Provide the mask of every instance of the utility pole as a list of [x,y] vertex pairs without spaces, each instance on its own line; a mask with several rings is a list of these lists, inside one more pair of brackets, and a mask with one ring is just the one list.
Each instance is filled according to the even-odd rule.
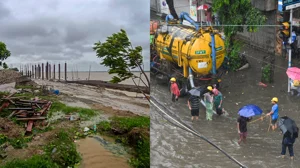
[[[292,24],[293,20],[293,9],[290,9],[290,20],[289,18],[290,24],[290,37],[289,42],[291,46],[292,43],[292,28],[293,22]],[[292,47],[290,47],[289,52],[288,64],[288,68],[292,67],[291,66],[291,60],[292,62],[291,58],[292,52]],[[291,87],[291,80],[292,79],[288,78],[288,93],[290,93]]]

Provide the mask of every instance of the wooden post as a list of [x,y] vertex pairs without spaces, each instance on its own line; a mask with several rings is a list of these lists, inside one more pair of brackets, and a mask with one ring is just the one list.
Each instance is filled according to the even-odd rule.
[[58,81],[60,81],[61,77],[60,78],[61,72],[60,62],[58,65]]
[[49,62],[49,80],[51,80],[51,64]]
[[44,80],[44,63],[42,63],[42,80]]
[[46,62],[46,71],[45,69],[46,75],[46,80],[48,80],[48,76],[49,66],[48,62]]
[[34,77],[36,80],[37,76],[37,68],[35,64],[34,68],[35,72],[34,74],[36,75]]
[[55,81],[55,63],[53,66],[53,78]]
[[67,81],[67,63],[65,61],[65,81]]
[[39,79],[41,79],[41,73],[42,75],[41,71],[42,73],[41,69],[41,65],[40,64],[38,65],[39,69]]
[[34,73],[35,75],[34,70],[34,66],[32,64],[32,77],[30,78],[34,78]]

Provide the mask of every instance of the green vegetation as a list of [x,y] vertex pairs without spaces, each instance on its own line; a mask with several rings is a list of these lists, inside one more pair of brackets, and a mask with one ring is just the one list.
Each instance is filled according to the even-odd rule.
[[90,109],[83,108],[77,107],[71,107],[64,104],[58,101],[54,101],[56,102],[53,102],[50,111],[49,109],[50,116],[54,113],[52,112],[56,112],[60,111],[66,114],[77,113],[81,116],[80,117],[84,118],[88,118],[93,116],[97,113],[94,110]]
[[3,68],[6,69],[8,69],[8,65],[4,62],[3,64]]
[[73,141],[72,135],[69,133],[62,131],[60,131],[57,135],[57,139],[56,139],[48,144],[45,148],[46,155],[50,157],[51,157],[52,161],[54,162],[61,167],[66,167],[71,166],[71,167],[75,165],[81,161],[81,158],[79,154],[76,150],[76,147]]
[[6,44],[5,43],[0,41],[0,65],[1,65],[3,60],[7,59],[11,54],[11,53],[8,49],[7,51]]
[[21,149],[27,147],[27,143],[31,141],[32,139],[32,137],[19,137],[21,138],[10,139],[9,141],[10,145],[11,145],[16,149]]
[[49,158],[44,155],[36,155],[30,158],[25,160],[17,159],[14,160],[9,162],[4,166],[1,168],[58,168],[60,167],[56,164]]
[[8,141],[8,137],[2,134],[0,134],[0,145],[1,145]]
[[27,147],[27,143],[31,141],[32,140],[32,136],[26,137],[22,136],[17,138],[9,138],[6,136],[2,134],[0,134],[0,145],[1,145],[7,142],[11,145],[16,149],[21,149]]
[[271,78],[272,80],[271,75],[271,71],[272,73],[271,68],[271,64],[268,64],[264,66],[262,70],[262,80],[261,78],[262,82],[266,82],[271,83],[272,82]]
[[[108,36],[106,42],[102,43],[100,41],[94,44],[95,45],[93,48],[96,52],[97,57],[101,58],[102,60],[101,64],[109,68],[108,74],[118,74],[115,76],[113,76],[111,82],[114,83],[118,83],[130,78],[134,77],[135,78],[139,78],[142,82],[148,89],[147,93],[150,93],[150,81],[145,73],[143,69],[143,56],[141,55],[142,51],[142,46],[133,47],[129,39],[125,30],[121,29],[121,31],[117,33],[112,34],[112,36]],[[131,70],[138,68],[142,72],[144,77],[146,81],[142,78],[133,74]]]
[[76,146],[73,142],[72,135],[69,133],[62,131],[60,131],[57,135],[57,139],[56,139],[45,146],[44,151],[45,153],[41,155],[36,155],[28,159],[24,160],[19,159],[15,159],[5,164],[2,168],[34,168],[32,167],[41,168],[53,168],[68,167],[73,167],[81,161],[81,158],[79,154],[76,150]]
[[132,118],[124,117],[116,117],[112,118],[111,126],[119,129],[123,131],[121,132],[128,132],[134,128],[134,127],[138,127],[141,128],[146,127],[146,128],[150,127],[150,118],[148,117],[138,116],[140,117],[130,117]]
[[235,49],[237,41],[236,36],[238,32],[244,32],[244,25],[249,25],[245,28],[249,32],[255,32],[259,29],[257,25],[262,25],[266,22],[266,17],[257,9],[251,4],[251,0],[237,0],[233,1],[229,0],[213,0],[213,11],[218,13],[219,18],[220,22],[224,25],[242,25],[240,26],[224,26],[224,32],[226,39],[225,45],[227,49],[227,55],[230,59],[229,66],[231,70],[237,70],[236,62],[242,61],[236,54],[240,50]]
[[114,135],[113,131],[117,131],[118,133],[117,138],[121,140],[123,144],[131,147],[134,149],[133,158],[131,158],[130,163],[133,167],[140,168],[150,167],[150,135],[149,131],[150,127],[150,118],[148,117],[133,117],[129,118],[125,117],[113,117],[110,123],[106,121],[104,121],[100,122],[97,126],[98,131],[102,132],[100,133],[105,133],[109,135]]

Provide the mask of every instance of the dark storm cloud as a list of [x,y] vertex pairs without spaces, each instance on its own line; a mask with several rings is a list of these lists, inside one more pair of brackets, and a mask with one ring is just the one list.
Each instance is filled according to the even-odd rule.
[[[99,41],[104,42],[108,36],[119,31],[121,28],[125,29],[134,47],[135,46],[142,46],[145,63],[149,64],[149,25],[150,5],[149,1],[133,0],[126,1],[122,0],[88,0],[90,1],[79,0],[75,1],[71,0],[57,1],[59,0],[45,0],[41,1],[35,0],[20,1],[16,0],[0,0],[0,23],[1,27],[0,32],[1,41],[5,42],[12,55],[7,61],[10,65],[19,62],[38,62],[46,60],[56,62],[67,61],[81,65],[83,69],[89,68],[89,64],[100,64],[100,59],[97,58],[92,48],[95,42]],[[149,65],[146,65],[145,69],[149,70]]]
[[9,16],[10,14],[10,13],[9,9],[5,6],[4,5],[4,4],[1,0],[0,2],[0,20],[3,18],[5,18]]

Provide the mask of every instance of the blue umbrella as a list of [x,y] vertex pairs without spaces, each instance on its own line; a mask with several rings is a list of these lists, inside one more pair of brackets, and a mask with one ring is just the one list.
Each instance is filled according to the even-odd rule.
[[262,109],[261,111],[260,107],[257,106],[252,104],[248,104],[250,105],[247,105],[241,108],[238,113],[240,116],[249,117],[255,116],[257,115],[261,115],[262,113]]

